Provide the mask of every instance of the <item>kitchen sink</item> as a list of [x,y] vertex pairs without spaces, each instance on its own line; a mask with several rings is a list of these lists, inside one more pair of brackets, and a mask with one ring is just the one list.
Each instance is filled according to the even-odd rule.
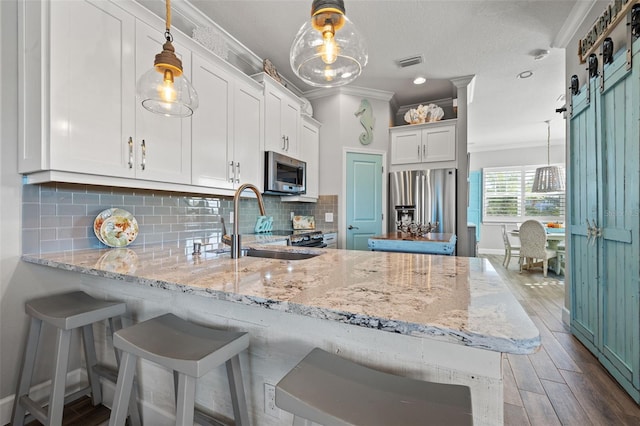
[[322,253],[305,253],[285,251],[266,250],[260,249],[247,249],[245,255],[245,256],[254,257],[268,258],[282,260],[300,260],[309,259],[317,256]]

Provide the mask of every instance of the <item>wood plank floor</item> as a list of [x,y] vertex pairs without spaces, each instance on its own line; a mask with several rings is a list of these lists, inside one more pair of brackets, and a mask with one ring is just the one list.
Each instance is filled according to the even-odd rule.
[[[541,332],[542,347],[537,353],[530,355],[505,355],[503,359],[504,381],[504,417],[506,426],[568,425],[587,426],[640,425],[640,407],[631,399],[582,344],[571,335],[569,330],[562,322],[562,309],[564,298],[564,279],[551,272],[544,278],[540,269],[519,273],[516,259],[512,259],[508,269],[502,266],[503,256],[489,255],[487,257]],[[108,417],[109,410],[102,406],[95,408],[86,399],[85,404],[79,403],[65,411],[64,425],[103,426]]]
[[503,359],[505,425],[545,425],[577,425],[581,426],[640,425],[640,407],[632,400],[583,345],[571,335],[569,328],[562,321],[562,308],[564,304],[564,277],[555,275],[551,270],[545,279],[540,268],[520,273],[516,260],[512,259],[508,269],[502,266],[503,256],[486,255],[540,331],[542,346],[537,353],[530,355],[505,355]]

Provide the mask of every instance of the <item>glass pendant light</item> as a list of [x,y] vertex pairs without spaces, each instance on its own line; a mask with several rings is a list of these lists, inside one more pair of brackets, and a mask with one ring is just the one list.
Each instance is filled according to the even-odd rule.
[[353,24],[345,15],[344,0],[314,0],[312,4],[311,19],[302,25],[293,42],[290,52],[290,63],[294,73],[306,83],[316,87],[331,87],[340,86],[350,83],[360,75],[368,60],[366,43]]
[[548,165],[544,167],[540,167],[536,169],[532,190],[532,192],[542,193],[553,192],[560,192],[565,190],[564,181],[558,167],[550,165],[550,121],[546,120],[548,132],[547,143]]
[[164,34],[166,41],[163,46],[163,51],[155,56],[154,67],[141,76],[137,83],[137,94],[144,108],[154,113],[172,117],[190,117],[198,106],[198,99],[196,91],[188,80],[183,74],[182,62],[175,54],[175,50],[172,44],[173,37],[170,32],[171,19],[170,0],[166,0],[166,30]]

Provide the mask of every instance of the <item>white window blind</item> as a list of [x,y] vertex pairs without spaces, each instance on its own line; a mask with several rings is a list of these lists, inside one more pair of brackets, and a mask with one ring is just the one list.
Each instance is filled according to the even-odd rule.
[[[483,221],[521,221],[531,218],[553,221],[564,221],[565,209],[565,192],[547,193],[533,193],[531,190],[537,166],[521,166],[505,168],[483,168]],[[565,167],[559,166],[563,175]]]

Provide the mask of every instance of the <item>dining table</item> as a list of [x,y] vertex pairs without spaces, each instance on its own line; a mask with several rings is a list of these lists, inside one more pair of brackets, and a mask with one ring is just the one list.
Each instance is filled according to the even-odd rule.
[[[565,241],[565,232],[564,228],[546,228],[547,238],[547,247],[552,250],[558,250],[559,244]],[[510,230],[510,235],[517,237],[519,237],[519,230]]]

